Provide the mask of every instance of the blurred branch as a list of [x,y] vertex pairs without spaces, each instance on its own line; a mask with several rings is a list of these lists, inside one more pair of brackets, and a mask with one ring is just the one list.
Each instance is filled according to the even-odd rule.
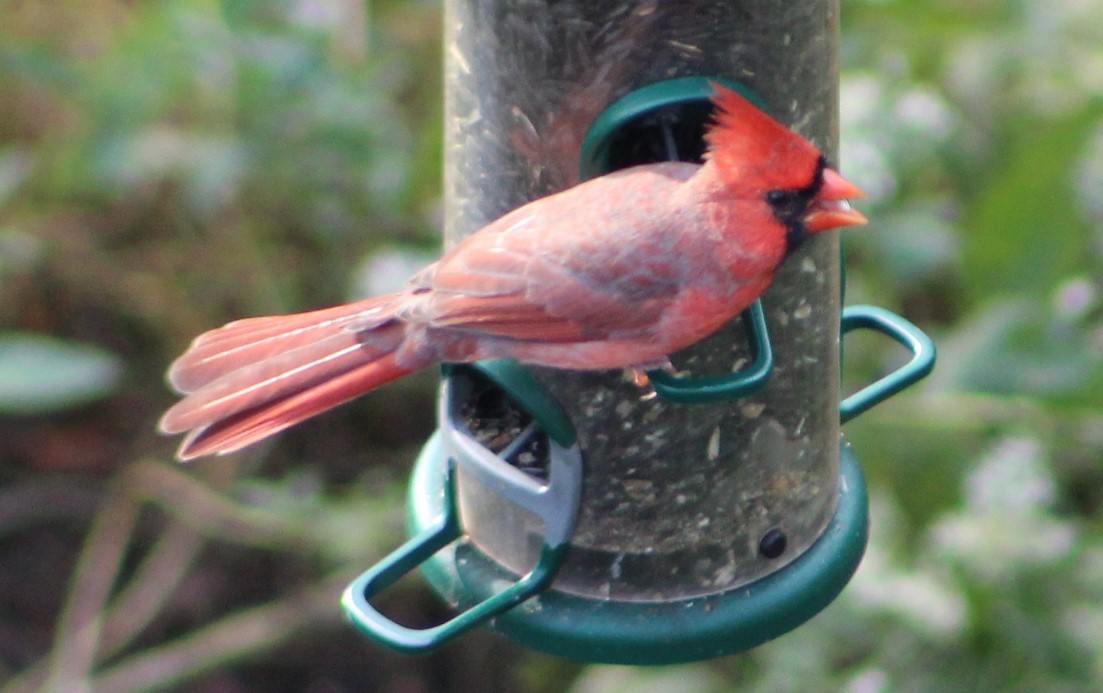
[[120,693],[147,691],[154,687],[178,685],[205,673],[256,653],[271,649],[298,636],[302,630],[339,621],[336,605],[341,591],[353,575],[342,572],[267,605],[240,611],[214,624],[169,643],[123,660],[92,680],[92,689]]
[[[297,634],[293,631],[336,616],[337,594],[350,575],[330,578],[302,592],[264,606],[236,614],[176,642],[125,659],[93,681],[96,664],[124,650],[162,610],[209,537],[269,549],[315,552],[330,541],[328,526],[301,522],[301,517],[245,506],[219,494],[235,477],[234,464],[211,467],[206,483],[178,467],[146,459],[124,469],[103,502],[87,538],[56,632],[55,645],[48,656],[4,687],[4,693],[42,690],[138,690],[201,673],[229,660],[267,649]],[[131,541],[139,510],[145,502],[157,506],[171,519],[126,585],[110,600],[111,592]]]
[[80,690],[86,687],[88,678],[94,664],[107,602],[116,579],[137,520],[139,506],[117,490],[111,494],[96,517],[73,575],[72,584],[56,628],[54,646],[49,659],[49,674],[44,690]]
[[[170,519],[169,523],[134,575],[121,590],[113,601],[103,629],[99,652],[100,659],[106,659],[122,650],[157,616],[192,564],[202,547],[204,539],[193,527],[176,519]],[[147,465],[181,475],[179,471],[160,464],[146,462],[129,468],[125,474],[134,482],[126,485],[136,502],[141,502],[148,497],[143,491],[144,484],[148,484],[150,489],[157,488],[159,477],[147,474],[143,479],[142,469]],[[216,490],[224,489],[243,471],[240,462],[208,468],[207,480]],[[187,501],[190,497],[184,496],[182,500]]]
[[308,550],[317,543],[317,538],[310,528],[294,518],[285,518],[281,514],[235,503],[205,484],[175,467],[152,461],[143,461],[135,464],[127,473],[129,479],[128,492],[131,498],[152,503],[176,520],[209,537],[256,547]]
[[[41,689],[68,690],[84,686],[96,662],[122,650],[157,616],[202,547],[203,539],[193,526],[179,520],[201,516],[208,521],[198,523],[208,534],[235,537],[247,543],[270,543],[282,530],[263,513],[250,513],[217,495],[217,491],[167,465],[146,461],[131,466],[119,476],[111,492],[103,499],[72,580],[72,585],[56,629],[55,644],[49,657],[4,687],[8,693]],[[173,518],[137,571],[107,609],[108,601],[131,538],[142,502],[158,504]],[[33,501],[44,501],[43,494],[52,501],[42,507],[56,507],[57,488],[43,487],[28,496],[26,488],[11,492],[17,502],[10,505],[23,510],[15,512],[5,503],[6,513],[0,519],[17,526],[34,518]],[[223,486],[233,478],[233,469],[221,469],[213,483]]]
[[203,545],[204,539],[191,528],[173,521],[165,530],[136,573],[113,601],[104,625],[98,655],[100,659],[107,659],[121,651],[155,619],[188,571]]

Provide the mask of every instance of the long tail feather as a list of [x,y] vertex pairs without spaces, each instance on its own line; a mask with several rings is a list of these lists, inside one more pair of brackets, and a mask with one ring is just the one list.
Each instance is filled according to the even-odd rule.
[[258,363],[302,344],[316,342],[336,334],[350,334],[369,330],[392,319],[397,297],[392,295],[305,313],[250,318],[233,322],[198,336],[187,351],[172,364],[169,371],[169,381],[181,394],[194,392],[238,368]]
[[335,308],[294,315],[257,318],[238,321],[199,336],[188,351],[175,362],[168,377],[175,388],[188,395],[165,413],[160,422],[160,431],[171,434],[191,431],[177,455],[182,459],[236,450],[428,364],[399,367],[393,356],[405,339],[404,326],[393,317],[399,301],[390,296]]
[[399,345],[403,337],[400,326],[388,327],[383,334],[373,334],[362,344],[355,333],[335,334],[232,371],[206,384],[169,409],[161,420],[161,429],[167,433],[178,433],[208,425],[212,422],[271,401],[278,400],[317,385],[387,355]]
[[238,413],[191,432],[183,442],[177,454],[179,459],[187,460],[206,455],[233,452],[352,399],[379,386],[413,372],[396,364],[393,352],[372,363],[364,364],[341,375],[321,382],[307,389]]

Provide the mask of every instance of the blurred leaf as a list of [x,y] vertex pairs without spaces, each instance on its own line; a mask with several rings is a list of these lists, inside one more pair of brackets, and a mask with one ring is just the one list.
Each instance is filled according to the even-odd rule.
[[877,232],[860,236],[858,240],[876,252],[875,269],[904,287],[917,285],[933,276],[938,276],[959,265],[959,242],[954,228],[947,220],[946,205],[935,202],[926,202],[907,206],[901,205],[901,209],[881,215],[877,222]]
[[1088,271],[1086,263],[1090,257],[1091,239],[1070,186],[1074,169],[1085,146],[1089,126],[1096,120],[1092,114],[1078,112],[1052,123],[1032,122],[1021,125],[1023,132],[1003,155],[1002,167],[985,182],[985,190],[971,204],[963,225],[963,268],[968,290],[976,297],[997,293],[1021,294],[1052,289],[1063,275]]
[[1029,299],[1009,300],[995,302],[962,324],[957,331],[939,339],[939,366],[930,379],[930,386],[935,389],[1039,396],[1070,395],[1089,385],[1103,364],[1088,342],[1090,337],[1075,325],[1054,317],[1044,309],[1041,301]]
[[28,149],[21,147],[6,147],[0,151],[0,205],[6,204],[27,178],[33,167],[33,155]]
[[188,194],[189,209],[206,217],[236,195],[248,161],[241,144],[229,136],[209,136],[156,127],[104,142],[99,153],[100,183],[111,183],[122,189],[135,188],[151,180],[163,179],[177,180],[184,184]]
[[123,370],[122,361],[113,354],[95,346],[78,344],[47,336],[29,333],[8,332],[0,335],[0,413],[24,415],[44,414],[77,406],[108,396],[117,389]]

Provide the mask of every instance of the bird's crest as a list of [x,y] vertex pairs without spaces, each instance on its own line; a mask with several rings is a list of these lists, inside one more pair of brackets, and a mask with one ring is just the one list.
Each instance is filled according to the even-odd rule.
[[711,83],[714,90],[712,99],[715,109],[714,120],[705,135],[708,146],[706,158],[715,163],[724,179],[742,185],[752,182],[759,190],[797,188],[809,183],[819,163],[820,153],[813,145],[769,116],[740,94],[717,83]]

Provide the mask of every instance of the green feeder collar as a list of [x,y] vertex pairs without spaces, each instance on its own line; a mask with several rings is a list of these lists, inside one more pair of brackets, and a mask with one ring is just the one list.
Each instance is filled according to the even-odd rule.
[[[838,512],[818,541],[800,557],[778,572],[749,585],[725,593],[668,602],[623,602],[584,598],[547,589],[521,605],[498,612],[488,626],[525,646],[575,660],[636,665],[662,665],[710,658],[749,649],[792,630],[827,606],[842,590],[860,562],[867,540],[868,502],[864,477],[848,444],[841,447]],[[463,540],[447,550],[437,553],[421,563],[422,572],[435,589],[460,608],[472,609],[511,593],[522,582]],[[408,519],[412,533],[431,532],[449,511],[441,505],[450,496],[444,490],[445,478],[440,474],[441,446],[439,435],[430,440],[417,461],[410,486]],[[389,626],[367,632],[388,645],[418,651],[431,648],[430,638],[412,643],[426,647],[403,647],[402,633]],[[359,624],[359,614],[350,610],[350,617]],[[503,593],[494,591],[512,583]],[[355,605],[346,597],[346,609]]]

